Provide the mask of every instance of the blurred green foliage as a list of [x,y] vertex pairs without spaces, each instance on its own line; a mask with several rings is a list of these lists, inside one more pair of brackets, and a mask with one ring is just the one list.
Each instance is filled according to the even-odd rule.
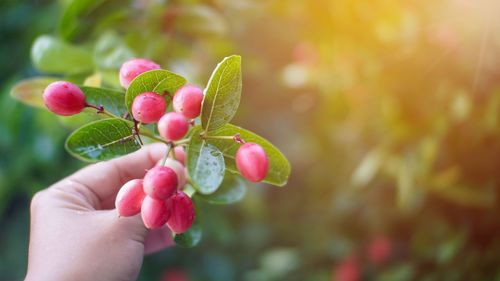
[[[63,150],[63,140],[78,120],[62,120],[43,110],[28,108],[9,97],[10,88],[22,78],[52,75],[81,83],[91,75],[107,87],[118,87],[116,76],[120,63],[133,56],[148,58],[200,85],[205,85],[213,68],[221,58],[234,53],[241,54],[244,83],[241,108],[234,122],[260,134],[278,146],[292,162],[292,175],[286,188],[274,188],[261,184],[251,185],[243,201],[232,206],[215,208],[205,205],[205,235],[199,247],[190,250],[174,248],[146,257],[140,280],[158,280],[165,269],[182,268],[195,280],[332,280],[346,259],[354,259],[362,280],[500,280],[499,196],[500,182],[500,89],[498,81],[498,62],[500,55],[499,19],[494,14],[500,7],[495,1],[472,2],[461,0],[419,1],[239,0],[137,0],[131,1],[103,0],[19,1],[5,0],[0,3],[0,110],[0,228],[0,275],[7,280],[22,279],[26,263],[29,200],[33,193],[82,166]],[[386,237],[391,243],[390,259],[383,264],[371,262],[365,251],[376,237]],[[58,60],[70,53],[71,59]]]

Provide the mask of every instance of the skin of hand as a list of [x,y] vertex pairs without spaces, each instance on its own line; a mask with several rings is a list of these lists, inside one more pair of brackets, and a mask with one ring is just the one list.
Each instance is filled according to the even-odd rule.
[[153,144],[143,147],[138,151],[122,157],[88,166],[36,194],[32,199],[28,267],[26,280],[136,280],[141,268],[144,254],[151,253],[173,245],[171,234],[167,226],[149,231],[144,226],[140,214],[130,217],[120,217],[114,207],[114,202],[118,191],[123,184],[132,179],[143,178],[147,170],[154,166],[163,156],[166,151],[166,144]]

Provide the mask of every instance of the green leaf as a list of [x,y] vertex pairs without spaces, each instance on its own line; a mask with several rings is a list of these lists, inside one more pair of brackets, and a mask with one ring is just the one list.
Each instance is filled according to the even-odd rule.
[[[12,88],[11,93],[13,97],[26,104],[40,108],[46,109],[43,99],[43,91],[51,83],[62,80],[60,78],[50,77],[36,77],[21,81]],[[124,104],[125,93],[123,92],[110,89],[84,86],[79,86],[81,90],[85,93],[87,103],[98,106],[103,105],[106,110],[115,115],[121,116],[128,112]],[[103,117],[105,115],[96,115],[96,109],[84,109],[84,112],[96,117],[95,116]]]
[[200,242],[202,237],[203,223],[203,218],[201,210],[196,199],[197,198],[192,198],[195,209],[195,219],[191,227],[184,233],[178,234],[173,233],[173,241],[179,246],[185,248],[190,248],[196,246]]
[[224,157],[217,147],[207,143],[205,139],[202,139],[199,135],[201,131],[201,127],[198,127],[193,130],[192,138],[187,151],[186,165],[188,172],[188,176],[196,190],[203,194],[210,194],[216,191],[224,179],[225,169]]
[[65,42],[55,37],[47,35],[42,35],[35,40],[31,50],[31,55],[34,65],[42,72],[53,74],[73,74],[93,71],[94,66],[91,53],[85,49]]
[[[87,103],[98,106],[102,105],[105,110],[117,116],[122,116],[127,113],[127,109],[124,103],[125,96],[124,92],[103,88],[99,88],[84,86],[80,86],[80,88],[85,94]],[[88,111],[94,113],[96,112],[95,108]]]
[[[227,124],[220,129],[209,134],[211,136],[233,136],[239,133],[242,139],[246,142],[252,142],[260,145],[264,148],[269,159],[269,169],[268,174],[263,181],[274,185],[281,186],[286,184],[291,171],[291,168],[289,163],[285,156],[274,146],[270,142],[251,132],[236,126],[229,124]],[[208,142],[219,148],[223,154],[225,159],[226,169],[234,173],[239,173],[235,163],[235,157],[237,150],[242,145],[231,140],[211,139]]]
[[[100,119],[95,113],[91,114],[78,114],[70,116],[56,116],[56,117],[64,128],[74,130],[89,123],[97,120]],[[88,109],[84,109],[84,113],[87,110],[91,111]]]
[[163,96],[168,106],[175,92],[187,82],[185,78],[169,71],[163,70],[153,70],[143,73],[135,78],[131,83],[127,90],[125,99],[128,110],[131,112],[131,108],[133,101],[135,97],[145,92],[155,92],[160,94],[164,94],[165,91],[169,92],[171,96],[167,95]]
[[132,134],[133,123],[124,119],[114,118],[96,121],[88,124],[78,129],[71,134],[66,141],[65,147],[70,154],[81,160],[91,162],[102,161],[107,160],[133,152],[141,148]]
[[226,174],[225,178],[220,186],[217,191],[209,195],[196,194],[196,196],[203,200],[208,202],[212,204],[232,204],[237,202],[241,200],[244,196],[246,192],[246,186],[245,181],[238,176]]
[[17,83],[11,90],[11,96],[20,101],[31,106],[42,108],[46,108],[43,99],[43,91],[48,85],[61,79],[53,77],[36,77],[23,80]]
[[234,56],[227,57],[220,63],[218,65],[212,74],[207,86],[204,91],[205,96],[203,102],[201,114],[202,127],[207,131],[211,131],[220,128],[231,120],[235,114],[239,105],[242,87],[241,62],[241,57],[233,55]]

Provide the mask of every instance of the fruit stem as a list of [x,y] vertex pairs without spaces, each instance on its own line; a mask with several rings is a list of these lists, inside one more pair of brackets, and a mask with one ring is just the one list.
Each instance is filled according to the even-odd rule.
[[143,144],[142,140],[140,136],[140,129],[141,123],[134,119],[133,118],[134,126],[132,130],[133,131],[133,135],[137,136],[138,139],[141,146],[143,146]]
[[191,141],[191,137],[186,139],[185,139],[174,142],[174,145],[182,145],[187,144]]
[[168,145],[169,144],[174,145],[172,146],[180,145],[191,142],[191,138],[181,140],[173,142],[165,139],[161,137],[155,135],[148,131],[139,131],[139,134],[145,136],[149,138],[157,141],[162,142]]
[[171,142],[170,144],[169,142],[167,145],[167,151],[165,153],[161,163],[161,166],[165,166],[166,161],[171,150],[172,146]]
[[238,143],[245,144],[245,141],[240,137],[240,133],[237,133],[233,138],[234,141]]
[[243,139],[242,140],[239,133],[235,134],[237,135],[231,136],[208,136],[203,133],[200,133],[200,137],[203,139],[213,139],[228,140],[232,140],[238,143],[240,143],[244,144],[245,142]]
[[175,154],[175,152],[172,148],[170,151],[171,153],[171,157],[173,160],[177,160]]
[[112,118],[119,118],[119,117],[109,112],[104,109],[103,105],[97,106],[86,103],[85,102],[85,107],[88,107],[96,109],[98,114],[101,113],[106,115]]

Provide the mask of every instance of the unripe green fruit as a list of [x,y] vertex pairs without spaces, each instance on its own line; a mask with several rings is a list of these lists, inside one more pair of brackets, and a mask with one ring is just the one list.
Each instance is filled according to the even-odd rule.
[[141,215],[144,225],[149,229],[154,229],[162,227],[169,219],[171,215],[171,209],[170,200],[163,200],[155,199],[149,196],[146,196],[143,201],[141,208]]
[[78,86],[69,82],[63,81],[58,81],[52,83],[46,87],[43,93],[43,99],[45,104],[49,110],[58,115],[65,116],[70,116],[81,112],[85,107],[85,95]]
[[142,201],[146,195],[143,190],[143,179],[134,179],[124,184],[119,191],[116,198],[115,203],[116,208],[120,216],[125,216],[125,217],[137,215],[141,210]]

